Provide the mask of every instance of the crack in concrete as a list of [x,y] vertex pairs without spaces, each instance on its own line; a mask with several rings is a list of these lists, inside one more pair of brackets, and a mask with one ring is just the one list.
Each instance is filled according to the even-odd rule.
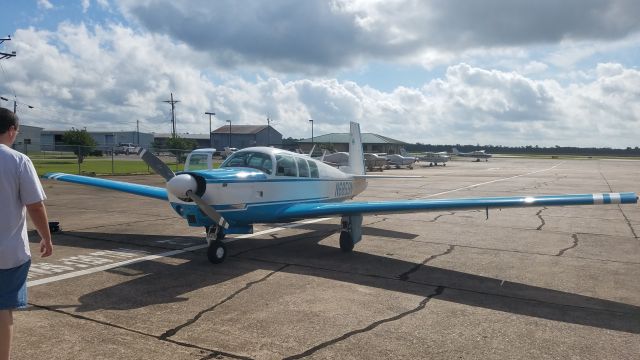
[[541,230],[546,224],[545,220],[544,219],[541,215],[542,211],[546,210],[547,208],[548,207],[544,207],[536,213],[536,215],[539,219],[541,221],[541,225],[540,225],[535,229],[537,230]]
[[379,320],[372,323],[363,328],[357,329],[346,333],[340,336],[317,345],[301,353],[289,356],[284,358],[285,360],[294,359],[298,359],[309,356],[330,346],[345,340],[353,336],[370,331],[383,324],[399,320],[407,316],[417,312],[425,308],[429,301],[433,298],[440,295],[444,292],[445,288],[444,286],[438,286],[433,293],[422,299],[416,307],[405,312],[395,315],[391,317]]
[[433,223],[440,219],[441,217],[446,216],[452,216],[456,214],[456,212],[450,211],[446,214],[442,214],[438,215],[431,220],[427,221]]
[[405,272],[397,276],[399,280],[406,281],[409,279],[409,275],[417,271],[423,266],[427,264],[429,262],[439,257],[444,256],[449,254],[454,250],[455,246],[453,245],[449,245],[448,249],[444,252],[439,254],[433,255],[427,258],[419,264],[415,264],[412,268]]
[[[447,286],[440,284],[411,280],[406,280],[407,283],[419,285],[424,285],[432,287],[439,287],[476,294],[494,296],[505,299],[509,299],[525,301],[556,306],[560,306],[598,312],[603,312],[617,314],[635,315],[635,313],[620,311],[567,304],[528,298],[519,296],[507,295],[482,291],[459,287]],[[290,266],[297,266],[303,268],[333,272],[341,274],[363,276],[371,278],[378,279],[401,281],[398,277],[387,276],[376,274],[339,270],[331,268],[327,268],[300,263],[286,263]],[[276,264],[280,265],[285,263],[274,260],[269,260],[249,257],[244,259],[272,264]],[[547,255],[551,256],[555,255]]]
[[578,246],[579,239],[576,233],[574,233],[573,235],[572,233],[573,243],[571,246],[560,250],[555,256],[562,256],[565,252]]
[[[626,223],[635,239],[639,239],[639,237],[634,228],[630,220],[627,216],[622,207],[618,204],[617,206],[624,218]],[[614,192],[610,184],[602,172],[599,170],[601,176],[609,188],[610,192]],[[600,169],[600,165],[598,162],[598,166]]]
[[174,335],[181,330],[193,324],[199,320],[203,315],[214,310],[219,306],[231,300],[241,293],[251,288],[252,286],[265,281],[272,276],[290,265],[286,264],[271,272],[265,276],[260,279],[254,281],[248,282],[245,286],[231,294],[221,301],[210,307],[201,311],[192,318],[184,323],[166,331],[158,337],[161,340],[165,340]]
[[69,316],[73,318],[95,323],[144,336],[167,342],[177,345],[210,353],[206,356],[223,356],[236,359],[248,360],[252,360],[252,358],[244,356],[207,348],[185,342],[168,339],[162,339],[158,336],[122,326],[105,321],[91,318],[81,315],[65,311],[44,305],[40,305],[33,303],[28,303],[33,307]]

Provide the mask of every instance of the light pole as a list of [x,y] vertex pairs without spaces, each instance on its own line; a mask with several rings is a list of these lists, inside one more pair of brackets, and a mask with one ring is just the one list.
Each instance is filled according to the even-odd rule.
[[213,115],[214,116],[216,115],[215,112],[205,112],[205,115],[209,115],[209,131],[210,147],[212,147],[212,138],[211,134],[212,130],[211,116]]
[[313,124],[314,120],[310,119],[309,121],[311,124],[311,129],[312,137],[311,135],[312,145],[312,150],[314,146],[314,141],[313,128]]
[[227,120],[225,121],[229,123],[228,141],[229,145],[228,146],[230,150],[231,147],[231,120]]

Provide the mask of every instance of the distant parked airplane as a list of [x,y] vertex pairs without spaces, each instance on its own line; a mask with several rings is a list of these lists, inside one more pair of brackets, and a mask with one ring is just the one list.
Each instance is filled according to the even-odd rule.
[[485,159],[485,161],[489,161],[487,159],[492,157],[492,154],[487,154],[484,150],[480,150],[469,152],[459,152],[457,148],[454,147],[452,150],[452,153],[457,156],[466,157],[470,157],[475,158],[479,163],[480,159]]
[[417,157],[419,161],[429,163],[428,167],[429,166],[437,166],[440,162],[444,166],[446,166],[446,162],[450,161],[450,156],[445,152],[425,152],[418,155]]

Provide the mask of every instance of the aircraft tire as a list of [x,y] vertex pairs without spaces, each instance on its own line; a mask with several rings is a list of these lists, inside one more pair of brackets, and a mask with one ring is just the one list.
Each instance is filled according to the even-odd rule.
[[227,251],[225,244],[219,240],[211,242],[208,248],[207,252],[207,256],[210,262],[214,264],[218,264],[223,262],[226,257]]
[[340,238],[340,247],[343,252],[350,252],[354,249],[354,244],[350,233],[346,231],[341,231]]

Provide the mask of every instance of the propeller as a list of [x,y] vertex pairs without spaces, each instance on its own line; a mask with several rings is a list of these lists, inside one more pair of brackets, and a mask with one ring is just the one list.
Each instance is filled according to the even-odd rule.
[[190,200],[196,203],[199,208],[204,214],[210,218],[219,226],[227,230],[229,225],[222,215],[204,201],[200,195],[204,194],[206,187],[206,183],[202,178],[198,179],[195,175],[187,173],[176,175],[165,163],[152,153],[141,147],[138,153],[139,157],[151,168],[158,174],[162,176],[166,181],[167,190],[180,199],[186,201]]

